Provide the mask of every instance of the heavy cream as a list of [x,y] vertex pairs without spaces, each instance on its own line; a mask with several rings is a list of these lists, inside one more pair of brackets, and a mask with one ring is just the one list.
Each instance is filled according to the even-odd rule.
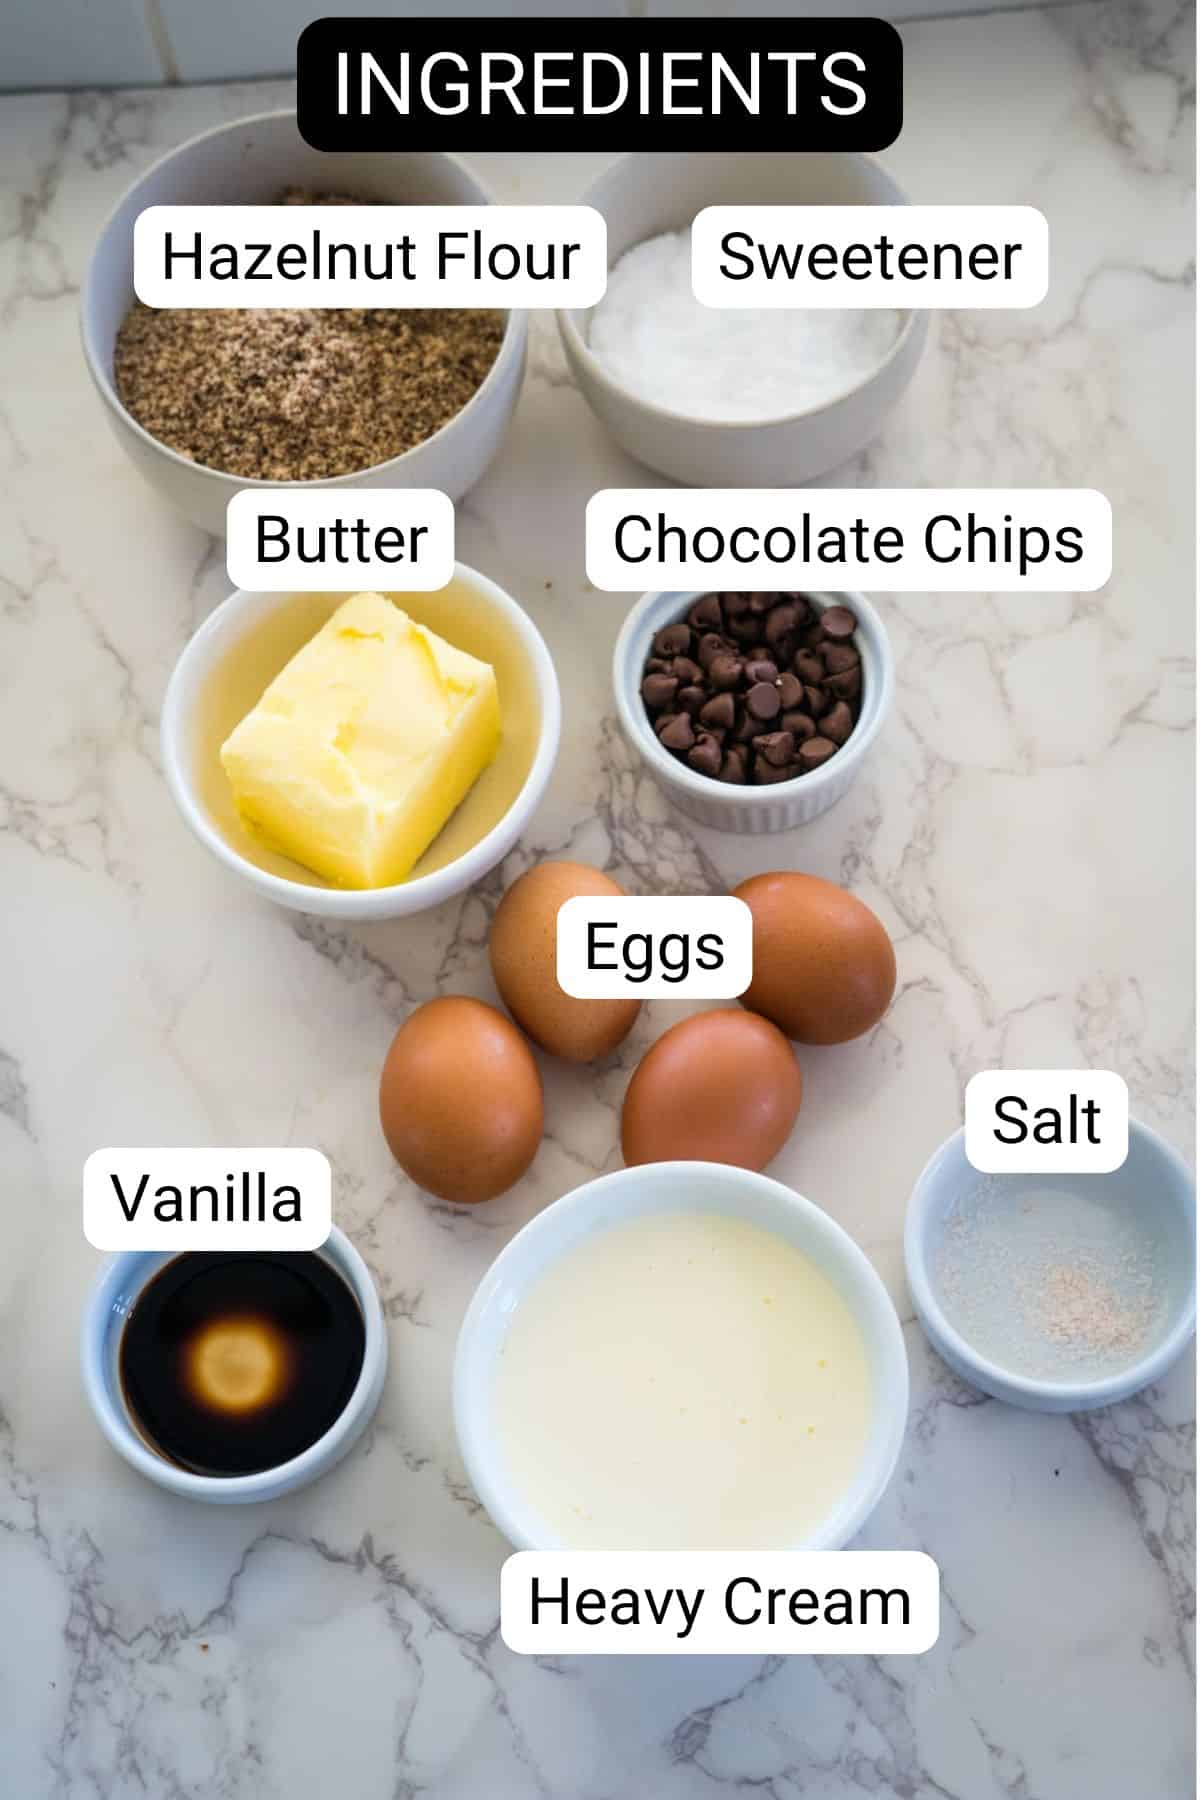
[[607,1229],[573,1248],[543,1275],[520,1303],[501,1350],[493,1398],[495,1430],[513,1482],[563,1546],[581,1549],[774,1549],[797,1545],[818,1525],[852,1478],[866,1445],[871,1405],[870,1375],[860,1327],[834,1285],[810,1259],[775,1234],[749,1222],[707,1212],[681,1210],[651,1215]]

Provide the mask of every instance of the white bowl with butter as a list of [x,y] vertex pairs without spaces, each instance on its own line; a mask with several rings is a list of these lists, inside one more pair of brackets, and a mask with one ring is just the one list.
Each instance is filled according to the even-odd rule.
[[[354,922],[402,917],[434,906],[473,885],[508,853],[532,817],[552,772],[560,734],[560,698],[554,667],[542,636],[520,606],[488,577],[459,563],[448,587],[429,593],[388,593],[398,625],[394,635],[367,608],[343,616],[364,657],[371,690],[355,698],[356,759],[353,769],[340,766],[339,727],[356,669],[321,637],[350,594],[234,592],[200,627],[179,658],[164,699],[161,731],[165,777],[184,819],[206,847],[261,895],[293,909]],[[418,742],[440,682],[453,702],[441,742]],[[450,814],[402,880],[387,873],[407,869],[440,806]],[[321,845],[322,872],[302,861],[306,831]]]
[[898,1316],[877,1273],[853,1240],[823,1210],[767,1176],[725,1165],[677,1162],[637,1166],[592,1181],[538,1214],[503,1251],[478,1287],[460,1331],[454,1374],[454,1410],[460,1448],[472,1483],[498,1529],[519,1549],[834,1549],[853,1538],[885,1491],[900,1454],[908,1408],[908,1367]]

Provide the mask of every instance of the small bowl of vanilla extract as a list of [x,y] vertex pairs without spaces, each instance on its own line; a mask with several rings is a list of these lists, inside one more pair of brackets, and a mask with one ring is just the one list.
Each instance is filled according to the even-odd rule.
[[275,1498],[317,1479],[345,1455],[373,1417],[387,1373],[387,1336],[379,1297],[363,1258],[336,1227],[320,1250],[301,1252],[126,1252],[112,1258],[100,1275],[85,1314],[82,1337],[83,1380],[90,1403],[111,1445],[142,1474],[176,1494],[215,1503],[244,1503]]

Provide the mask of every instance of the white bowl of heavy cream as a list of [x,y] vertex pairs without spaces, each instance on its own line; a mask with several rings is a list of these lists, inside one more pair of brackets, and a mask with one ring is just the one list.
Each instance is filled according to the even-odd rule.
[[500,1531],[519,1549],[835,1549],[852,1539],[880,1499],[898,1460],[908,1412],[908,1368],[899,1320],[882,1282],[857,1244],[820,1208],[768,1177],[721,1164],[677,1162],[638,1166],[599,1178],[554,1203],[519,1232],[484,1276],[460,1330],[454,1376],[455,1419],[460,1448],[474,1488]]

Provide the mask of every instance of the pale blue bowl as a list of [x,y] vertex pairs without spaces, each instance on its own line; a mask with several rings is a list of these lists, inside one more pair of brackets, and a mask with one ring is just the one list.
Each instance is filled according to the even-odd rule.
[[1008,1370],[979,1351],[948,1321],[929,1273],[954,1207],[983,1179],[966,1159],[963,1130],[958,1131],[935,1153],[919,1176],[908,1206],[904,1243],[907,1277],[917,1317],[938,1355],[961,1379],[997,1399],[1028,1409],[1047,1412],[1074,1412],[1098,1408],[1130,1396],[1158,1379],[1183,1351],[1194,1334],[1196,1319],[1195,1255],[1196,1207],[1194,1179],[1183,1159],[1152,1130],[1129,1119],[1129,1154],[1123,1167],[1111,1173],[1029,1177],[1040,1186],[1094,1193],[1101,1185],[1108,1204],[1137,1210],[1141,1221],[1165,1242],[1168,1290],[1163,1322],[1150,1345],[1127,1366],[1096,1380],[1042,1381]]

